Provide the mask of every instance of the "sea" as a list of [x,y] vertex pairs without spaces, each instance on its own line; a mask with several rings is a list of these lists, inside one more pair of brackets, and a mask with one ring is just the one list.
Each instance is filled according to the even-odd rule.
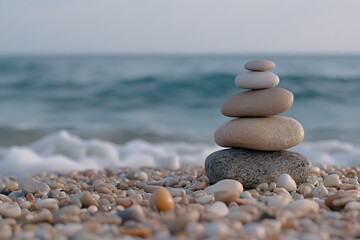
[[304,142],[290,150],[302,153],[309,157],[315,165],[360,166],[360,56],[331,56],[243,55],[145,55],[82,55],[78,56],[0,56],[0,174],[21,174],[48,171],[61,171],[82,170],[90,168],[151,166],[175,169],[183,166],[203,164],[207,155],[221,148],[216,145],[213,138],[214,131],[230,118],[221,115],[220,108],[224,101],[241,90],[234,85],[235,75],[244,71],[243,64],[255,59],[271,59],[277,64],[274,71],[280,78],[279,86],[294,92],[295,100],[291,110],[281,115],[297,119],[303,125],[305,132]]

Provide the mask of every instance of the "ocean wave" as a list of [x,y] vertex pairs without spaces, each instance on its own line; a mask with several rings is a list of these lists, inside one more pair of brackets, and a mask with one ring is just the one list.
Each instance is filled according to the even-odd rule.
[[[207,156],[214,151],[222,149],[214,145],[202,143],[171,142],[159,143],[150,143],[139,139],[130,141],[124,144],[115,144],[110,142],[97,139],[84,140],[63,130],[40,139],[29,145],[21,147],[15,146],[0,149],[0,173],[6,175],[18,175],[28,173],[34,173],[44,171],[52,171],[65,172],[73,170],[83,170],[91,168],[98,169],[102,169],[108,167],[130,167],[137,168],[143,166],[177,169],[183,166],[192,166],[196,164],[203,164]],[[360,148],[350,143],[333,140],[325,140],[327,141],[309,142],[305,142],[291,150],[299,152],[309,157],[314,165],[358,166],[360,156]]]

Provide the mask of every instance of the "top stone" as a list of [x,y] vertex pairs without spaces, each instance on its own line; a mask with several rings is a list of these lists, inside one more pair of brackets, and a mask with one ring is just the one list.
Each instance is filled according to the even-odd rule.
[[254,60],[256,61],[251,61],[245,64],[245,69],[252,71],[262,71],[260,72],[266,71],[270,71],[275,68],[275,63],[271,61],[267,60]]

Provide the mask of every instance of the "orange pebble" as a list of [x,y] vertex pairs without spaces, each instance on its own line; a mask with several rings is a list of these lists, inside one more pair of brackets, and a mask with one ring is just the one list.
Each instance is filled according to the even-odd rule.
[[152,206],[157,208],[160,211],[170,211],[174,209],[174,201],[171,195],[168,190],[167,191],[164,187],[160,187],[160,188],[155,190],[152,195],[150,201]]

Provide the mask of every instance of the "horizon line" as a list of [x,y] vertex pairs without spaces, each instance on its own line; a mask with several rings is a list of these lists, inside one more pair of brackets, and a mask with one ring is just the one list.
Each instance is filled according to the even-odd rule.
[[211,57],[222,56],[226,57],[257,56],[269,56],[276,57],[287,56],[302,57],[300,56],[309,57],[332,57],[356,57],[360,56],[360,52],[351,53],[347,52],[336,53],[332,52],[292,52],[284,53],[286,52],[266,52],[262,53],[258,52],[246,52],[242,53],[238,52],[234,53],[224,52],[223,53],[215,52],[211,53],[211,52],[206,53],[200,52],[196,53],[184,52],[185,53],[175,52],[164,53],[158,52],[147,52],[143,53],[131,52],[118,52],[112,53],[108,52],[88,53],[83,52],[75,53],[66,52],[64,53],[58,53],[54,52],[52,53],[0,53],[0,58],[13,57]]

